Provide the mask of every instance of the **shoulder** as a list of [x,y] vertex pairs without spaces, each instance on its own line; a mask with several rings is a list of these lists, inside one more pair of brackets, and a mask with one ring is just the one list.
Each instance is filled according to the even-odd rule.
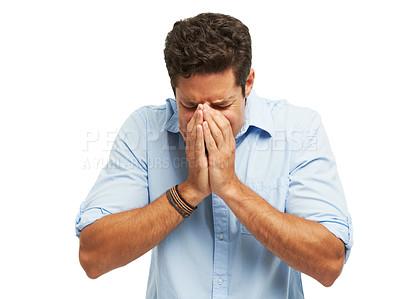
[[310,108],[293,105],[285,100],[275,101],[277,102],[273,106],[272,111],[272,115],[276,124],[280,127],[284,127],[289,128],[294,130],[299,129],[310,127],[314,122],[319,121],[320,117],[318,113],[314,110]]
[[270,100],[265,98],[257,97],[257,101],[263,104],[262,105],[266,107],[269,112],[272,119],[273,125],[275,131],[280,130],[296,130],[304,128],[307,128],[320,121],[320,117],[318,113],[314,110],[307,107],[297,106],[290,103],[286,99],[278,100]]
[[161,131],[164,130],[167,124],[170,120],[176,113],[176,101],[173,99],[167,99],[165,104],[161,105],[149,105],[143,106],[139,108],[132,112],[123,125],[123,129],[134,129],[132,128],[141,129]]

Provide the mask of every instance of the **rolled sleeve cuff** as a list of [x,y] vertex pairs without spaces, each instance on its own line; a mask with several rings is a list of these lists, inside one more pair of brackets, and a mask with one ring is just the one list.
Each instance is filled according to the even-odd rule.
[[105,209],[98,207],[93,207],[88,209],[80,211],[76,218],[75,227],[76,232],[76,236],[79,237],[81,232],[86,226],[91,224],[93,223],[104,216],[113,214]]
[[345,246],[345,263],[346,263],[350,255],[351,249],[353,245],[354,242],[353,237],[353,228],[351,216],[350,215],[344,220],[327,221],[319,222],[319,223],[323,225],[325,227],[338,238],[342,240]]

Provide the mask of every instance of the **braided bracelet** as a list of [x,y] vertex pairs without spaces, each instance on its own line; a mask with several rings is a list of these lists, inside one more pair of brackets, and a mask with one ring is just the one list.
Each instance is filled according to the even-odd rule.
[[166,195],[168,199],[172,206],[176,209],[179,214],[185,218],[188,218],[197,207],[194,207],[188,203],[187,202],[180,194],[177,187],[178,185],[175,186],[167,190]]
[[181,200],[194,211],[194,210],[198,208],[196,207],[198,206],[194,207],[185,201],[185,200],[181,195],[178,190],[178,185],[176,185],[175,184],[174,189],[178,195]]

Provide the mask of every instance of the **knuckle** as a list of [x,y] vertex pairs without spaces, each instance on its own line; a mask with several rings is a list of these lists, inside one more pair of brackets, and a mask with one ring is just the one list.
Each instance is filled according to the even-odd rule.
[[218,129],[215,133],[216,138],[221,138],[222,134],[223,133],[219,130]]
[[230,123],[227,121],[226,121],[222,124],[222,128],[225,130],[231,129],[230,128]]

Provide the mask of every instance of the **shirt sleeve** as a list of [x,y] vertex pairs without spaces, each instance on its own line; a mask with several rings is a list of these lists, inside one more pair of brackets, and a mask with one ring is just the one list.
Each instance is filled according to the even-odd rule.
[[135,111],[126,121],[118,133],[110,154],[108,162],[101,171],[97,180],[87,196],[86,200],[82,203],[78,214],[76,218],[76,235],[79,237],[83,228],[104,216],[145,206],[149,203],[147,172],[146,143],[146,123],[139,112]]
[[353,233],[351,217],[348,212],[345,198],[341,183],[337,172],[335,160],[325,131],[318,114],[312,111],[305,119],[295,132],[294,136],[298,136],[293,141],[291,171],[289,175],[290,181],[288,198],[286,206],[286,212],[299,217],[320,223],[324,226],[337,237],[342,240],[345,245],[346,251],[346,256],[345,261],[347,262],[353,242]]

